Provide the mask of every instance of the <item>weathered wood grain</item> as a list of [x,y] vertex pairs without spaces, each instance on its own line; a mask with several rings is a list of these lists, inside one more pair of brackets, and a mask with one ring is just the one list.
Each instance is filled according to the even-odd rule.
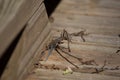
[[[1,80],[23,80],[24,76],[29,72],[29,69],[33,66],[31,66],[38,56],[39,53],[37,52],[36,54],[36,51],[42,47],[43,47],[43,42],[44,44],[47,37],[49,34],[50,30],[50,26],[46,26],[48,22],[48,19],[45,7],[43,3],[40,3],[38,7],[37,4],[35,4],[37,9],[36,9],[32,15],[33,16],[29,16],[29,20],[27,20],[27,22],[22,19],[25,17],[21,17],[21,20],[25,21],[22,23],[26,22],[26,24],[27,24],[23,33],[17,45],[17,46],[12,54],[12,55],[9,61],[3,74],[1,78]],[[35,3],[39,3],[37,2],[35,1]],[[25,14],[27,13],[26,11]],[[22,27],[21,25],[20,27]]]
[[[120,69],[118,70],[106,70],[97,74],[90,74],[94,72],[95,72],[95,68],[100,69],[104,65],[104,61],[107,60],[107,63],[104,68],[112,69],[115,68],[120,65],[119,60],[120,62],[120,54],[116,52],[120,46],[120,39],[118,35],[120,34],[120,26],[119,28],[120,22],[120,5],[119,0],[62,0],[61,2],[52,15],[54,21],[52,21],[51,25],[53,28],[52,33],[52,37],[59,37],[62,30],[65,29],[70,33],[78,32],[85,29],[87,30],[84,32],[89,34],[83,37],[86,39],[86,42],[82,42],[80,36],[72,36],[72,43],[70,44],[71,50],[70,54],[74,54],[73,55],[83,59],[83,61],[85,61],[94,60],[98,65],[94,64],[90,65],[81,64],[80,62],[61,52],[61,53],[75,64],[79,66],[79,69],[74,68],[71,64],[64,60],[57,52],[53,51],[48,60],[47,61],[43,61],[48,53],[48,51],[45,51],[46,55],[42,57],[39,62],[38,62],[31,66],[31,67],[36,69],[32,71],[28,68],[31,63],[33,63],[37,60],[35,58],[36,56],[38,61],[39,59],[38,57],[42,51],[41,49],[47,41],[44,41],[42,44],[43,37],[41,40],[42,35],[44,34],[48,35],[44,32],[47,31],[47,26],[41,35],[38,39],[36,39],[37,35],[33,35],[34,37],[33,36],[34,39],[32,40],[30,35],[26,33],[27,34],[29,39],[30,39],[30,43],[33,42],[34,44],[33,46],[39,45],[37,44],[41,41],[41,46],[35,51],[34,52],[35,47],[28,48],[29,52],[28,53],[32,54],[35,53],[34,58],[30,57],[29,54],[25,55],[26,56],[22,55],[21,56],[22,61],[28,61],[29,58],[30,62],[30,63],[26,66],[25,71],[20,73],[28,72],[27,71],[31,73],[27,75],[27,80],[78,80],[94,80],[92,79],[99,80],[107,80],[105,79],[114,80],[119,80],[120,78]],[[72,74],[62,75],[62,70],[65,70],[67,66],[71,67],[71,69],[75,72]],[[20,68],[18,69],[22,70],[22,68],[26,65],[22,62],[20,63]],[[67,42],[64,42],[61,46],[67,47]],[[28,30],[28,32],[34,32],[34,30]],[[34,18],[30,23],[36,21]],[[27,46],[31,46],[32,44],[28,44],[30,45],[25,45]],[[50,36],[46,39],[47,40],[51,37]],[[38,41],[34,43],[34,41],[34,40]],[[29,25],[28,29],[31,28]],[[59,69],[60,70],[55,70],[55,69]],[[29,41],[25,42],[27,43],[28,42],[29,43]],[[36,30],[37,32],[37,27]],[[27,51],[27,50],[23,50],[26,51]]]
[[[92,68],[96,67],[100,67],[103,66],[104,62],[104,60],[107,60],[107,65],[105,66],[109,68],[113,68],[116,66],[120,66],[120,62],[119,64],[120,58],[120,53],[116,53],[116,52],[120,46],[120,39],[118,35],[120,34],[120,5],[119,0],[62,0],[58,7],[56,9],[52,16],[54,18],[54,22],[50,24],[53,26],[52,30],[54,38],[55,37],[59,37],[63,29],[65,29],[69,32],[67,33],[73,33],[78,32],[84,30],[86,30],[86,32],[84,32],[89,34],[84,36],[84,37],[86,40],[86,42],[82,42],[82,40],[80,36],[72,36],[72,43],[70,44],[71,50],[70,54],[74,54],[72,55],[82,58],[84,61],[95,60],[97,64],[98,62],[98,66],[92,65],[87,65],[87,67],[91,66]],[[60,69],[63,69],[68,66],[72,67],[72,65],[70,64],[58,55],[57,52],[53,51],[51,56],[49,57],[48,61],[44,62],[45,61],[39,61],[44,65],[48,68],[54,64]],[[110,70],[106,71],[100,74],[115,76],[120,76],[120,70]],[[74,63],[81,67],[84,67],[80,62],[66,55],[63,55],[66,57]],[[88,69],[84,69],[77,72],[86,72],[88,73],[92,71]],[[67,46],[67,42],[65,42],[65,43],[60,46],[68,47]],[[46,56],[47,54],[49,52],[46,52]],[[45,57],[44,55],[43,60]],[[75,70],[76,72],[78,71],[76,70]]]
[[[56,8],[55,14],[51,15],[56,18],[55,19],[53,26],[61,27],[66,28],[83,28],[87,30],[92,33],[99,33],[105,35],[105,34],[114,35],[118,35],[120,31],[119,24],[119,20],[120,12],[119,8],[120,8],[118,1],[119,2],[118,0],[105,0],[105,2],[104,4],[104,0],[84,0],[76,1],[78,0],[72,1],[67,1],[63,0],[57,9]],[[90,8],[90,4],[95,4],[94,8]],[[115,5],[115,4],[117,5],[115,9],[113,8]],[[110,8],[102,7],[104,6],[103,5],[108,7]],[[101,4],[102,6],[100,6]],[[68,7],[69,6],[71,7]],[[104,29],[106,30],[103,30]]]
[[0,7],[1,5],[0,10],[0,27],[1,25],[0,30],[0,57],[1,57],[3,53],[10,44],[12,41],[17,35],[20,31],[25,25],[26,23],[35,12],[41,4],[43,0],[14,0],[10,1],[6,0],[1,0],[0,3],[1,4]]
[[41,80],[39,79],[44,80],[107,80],[105,79],[114,80],[119,80],[120,78],[118,77],[107,76],[103,75],[91,74],[77,73],[75,72],[72,74],[62,75],[63,72],[61,71],[55,71],[40,69],[36,69],[35,72],[35,74],[28,75],[30,76],[25,80]]
[[[65,4],[60,4],[58,8],[55,12],[57,13],[61,12],[59,13],[63,13],[74,14],[72,15],[76,14],[80,15],[93,16],[108,17],[120,17],[119,12],[120,7],[119,6],[119,0],[104,0],[106,1],[102,0],[82,0],[76,1],[78,0],[72,1],[70,1],[66,0],[67,1],[63,0],[65,1],[61,1]],[[116,8],[113,8],[113,6],[116,6]],[[70,6],[70,8],[68,7],[66,6]],[[63,8],[65,9],[60,9]]]
[[[114,48],[107,47],[101,46],[103,47],[99,46],[89,45],[89,46],[85,44],[86,45],[82,44],[78,44],[78,43],[76,44],[70,44],[71,48],[71,51],[73,52],[68,52],[71,54],[82,59],[84,60],[82,61],[88,61],[93,60],[97,63],[96,64],[90,65],[83,65],[77,60],[76,59],[64,54],[64,53],[61,52],[61,54],[62,54],[68,59],[72,62],[80,67],[81,68],[74,71],[91,73],[95,71],[94,67],[95,68],[101,68],[104,64],[105,59],[107,62],[108,63],[104,66],[107,68],[115,68],[116,66],[120,66],[119,59],[120,56],[118,56],[120,55],[115,53],[116,49]],[[51,55],[48,60],[48,61],[45,62],[45,61],[40,62],[42,65],[50,67],[49,66],[55,65],[57,68],[62,69],[66,68],[67,66],[71,66],[69,67],[73,68],[75,67],[70,64],[60,56],[57,52],[53,51]],[[102,74],[114,73],[111,75],[115,76],[119,75],[120,77],[119,73],[120,75],[120,70],[105,70]],[[46,57],[46,56],[44,56],[43,59],[44,61]],[[65,47],[68,45],[66,44],[67,45],[62,45]],[[47,56],[48,52],[46,52],[46,54]],[[86,68],[86,69],[83,68],[87,67]],[[90,70],[93,69],[92,71]],[[99,65],[96,65],[97,64]]]
[[[91,29],[92,30],[88,29],[85,31],[85,34],[88,34],[83,36],[85,38],[86,42],[83,42],[80,36],[71,36],[72,38],[72,42],[74,43],[78,43],[86,45],[85,44],[91,45],[89,44],[94,45],[106,46],[107,48],[107,46],[110,47],[118,48],[120,44],[120,39],[117,34],[114,33],[115,32],[114,30],[113,34],[114,32],[113,37],[112,35],[104,34],[108,31],[97,32],[100,30],[96,31],[95,31]],[[60,36],[60,32],[61,33],[63,29],[66,29],[70,35],[72,33],[76,33],[82,31],[83,31],[83,29],[78,27],[77,26],[77,30],[75,27],[69,27],[65,26],[67,27],[61,27],[63,28],[59,27],[54,28],[52,32],[53,32],[54,36],[55,37],[56,37]]]
[[[86,33],[90,34],[86,36],[85,37],[87,42],[89,43],[89,42],[94,44],[95,43],[101,45],[117,47],[120,45],[120,40],[118,36],[120,34],[120,30],[119,23],[120,25],[120,20],[119,16],[120,16],[119,12],[119,7],[120,7],[118,2],[120,1],[116,0],[110,0],[108,3],[108,0],[105,0],[105,3],[104,0],[79,0],[81,1],[74,0],[76,1],[70,0],[72,1],[63,0],[52,16],[55,18],[54,23],[52,25],[54,30],[57,30],[56,33],[59,29],[61,32],[63,28],[64,29],[69,30],[67,31],[71,33],[74,32],[78,32],[84,29],[86,30]],[[106,13],[106,15],[104,13],[104,15],[100,14],[95,16],[96,15],[89,15],[90,14],[91,14],[89,3],[97,5],[94,7],[98,9],[93,9],[92,12],[94,13],[98,12],[99,13],[99,8],[102,10],[104,10],[100,12],[101,13],[107,12]],[[74,37],[75,41],[77,42],[81,42],[80,37]],[[115,16],[111,14],[119,14],[115,17],[113,17]],[[83,11],[83,15],[78,13]],[[116,9],[113,9],[116,3]],[[103,5],[108,7],[110,8],[102,7],[104,6]],[[112,11],[109,12],[109,10],[110,9],[114,11]],[[87,11],[88,15],[85,15],[84,14],[86,14]],[[84,6],[88,6],[87,8]],[[107,15],[111,15],[109,16],[107,16]],[[67,7],[70,6],[72,7]],[[102,6],[100,6],[101,4]],[[113,10],[117,10],[115,11]]]
[[[79,8],[79,7],[84,7],[84,8],[97,8],[97,7],[100,7],[100,8],[105,8],[105,9],[119,9],[120,7],[119,5],[120,5],[119,0],[79,0],[79,1],[78,0],[74,0],[74,1],[71,0],[70,2],[69,0],[64,0],[63,2],[65,3],[60,5],[62,5],[68,4],[66,5],[67,6],[67,5],[72,5],[72,7],[75,7],[77,5],[78,7],[77,8]],[[74,6],[73,6],[74,5]]]

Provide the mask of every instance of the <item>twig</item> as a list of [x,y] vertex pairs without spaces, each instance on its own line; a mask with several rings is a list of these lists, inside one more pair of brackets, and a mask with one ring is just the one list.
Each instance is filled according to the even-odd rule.
[[99,73],[105,71],[104,67],[106,66],[107,61],[105,60],[103,65],[100,69],[96,68],[95,69],[96,71],[92,73]]

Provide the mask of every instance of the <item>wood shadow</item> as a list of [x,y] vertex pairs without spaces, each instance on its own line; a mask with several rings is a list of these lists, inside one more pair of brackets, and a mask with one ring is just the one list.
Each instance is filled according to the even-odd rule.
[[19,33],[16,37],[11,43],[8,47],[4,52],[0,59],[0,79],[2,75],[11,57],[13,52],[15,49],[22,35],[26,25],[24,27]]
[[47,12],[49,18],[54,11],[61,1],[62,0],[44,0],[45,5]]

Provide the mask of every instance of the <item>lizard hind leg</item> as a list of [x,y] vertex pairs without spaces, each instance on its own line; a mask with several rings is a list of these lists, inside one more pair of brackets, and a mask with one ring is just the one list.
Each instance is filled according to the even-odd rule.
[[61,54],[58,50],[59,49],[55,49],[56,52],[63,58],[68,62],[77,68],[80,68],[78,66],[73,63]]
[[47,61],[49,57],[52,53],[52,52],[54,49],[55,48],[51,48],[50,50],[49,48],[48,54],[45,60],[46,61]]

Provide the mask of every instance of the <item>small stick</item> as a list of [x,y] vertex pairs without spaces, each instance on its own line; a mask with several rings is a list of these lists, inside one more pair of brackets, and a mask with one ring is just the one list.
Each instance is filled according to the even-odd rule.
[[105,71],[104,67],[106,66],[107,61],[105,59],[104,64],[100,69],[95,68],[96,72],[92,72],[95,73],[99,73]]

